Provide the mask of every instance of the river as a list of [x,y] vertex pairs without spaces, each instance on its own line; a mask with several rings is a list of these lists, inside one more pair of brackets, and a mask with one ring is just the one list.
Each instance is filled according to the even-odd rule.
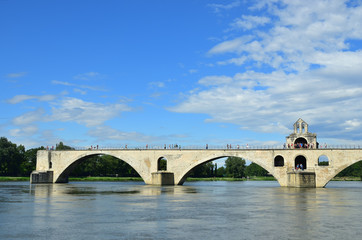
[[73,182],[66,184],[45,184],[31,185],[26,182],[12,182],[0,183],[0,239],[140,239],[305,239],[359,239],[362,235],[362,182],[330,182],[324,189],[307,189],[281,188],[276,181],[221,182],[187,182],[182,186],[157,187],[135,182]]

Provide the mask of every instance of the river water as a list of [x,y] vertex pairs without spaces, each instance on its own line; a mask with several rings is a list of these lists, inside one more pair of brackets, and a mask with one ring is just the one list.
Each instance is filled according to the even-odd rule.
[[308,189],[280,188],[277,182],[261,181],[221,182],[187,182],[182,186],[157,187],[135,182],[73,182],[66,184],[57,184],[31,185],[25,182],[0,183],[0,239],[209,239],[362,239],[362,182],[330,182],[324,189]]

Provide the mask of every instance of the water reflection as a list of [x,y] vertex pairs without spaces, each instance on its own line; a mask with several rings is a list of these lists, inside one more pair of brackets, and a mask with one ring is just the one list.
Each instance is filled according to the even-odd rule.
[[83,184],[81,183],[71,184],[34,184],[30,185],[29,193],[37,197],[41,198],[53,196],[72,195],[107,195],[114,194],[112,195],[135,194],[147,196],[166,194],[173,194],[180,195],[185,194],[198,193],[197,188],[190,186],[156,186],[136,184],[132,185],[126,184],[128,185],[113,183],[104,184],[100,183]]
[[280,188],[277,182],[186,182],[184,186],[169,186],[165,187],[151,186],[138,183],[82,183],[74,182],[67,184],[46,184],[30,185],[26,183],[0,183],[0,230],[2,239],[172,239],[329,239],[358,239],[362,233],[360,226],[360,217],[362,213],[362,183],[332,183],[325,189]]

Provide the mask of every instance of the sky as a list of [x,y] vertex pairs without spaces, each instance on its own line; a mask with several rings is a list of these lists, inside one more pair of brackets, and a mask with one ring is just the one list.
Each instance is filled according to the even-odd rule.
[[114,147],[177,144],[183,146],[224,146],[228,144],[245,146],[282,145],[289,134],[293,132],[293,125],[300,117],[308,123],[310,132],[316,133],[319,142],[334,145],[362,145],[362,1],[324,0],[264,0],[256,1],[152,0],[105,0],[0,0],[0,79],[1,85],[0,110],[0,135],[17,144],[22,144],[28,149],[43,146],[53,146],[60,142],[73,147]]

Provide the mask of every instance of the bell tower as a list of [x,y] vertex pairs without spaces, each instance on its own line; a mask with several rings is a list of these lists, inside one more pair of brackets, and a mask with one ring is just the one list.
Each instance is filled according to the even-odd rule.
[[300,118],[294,123],[294,133],[293,133],[286,137],[286,146],[289,148],[317,148],[317,141],[316,134],[314,133],[309,133],[308,130],[308,125],[305,121]]

